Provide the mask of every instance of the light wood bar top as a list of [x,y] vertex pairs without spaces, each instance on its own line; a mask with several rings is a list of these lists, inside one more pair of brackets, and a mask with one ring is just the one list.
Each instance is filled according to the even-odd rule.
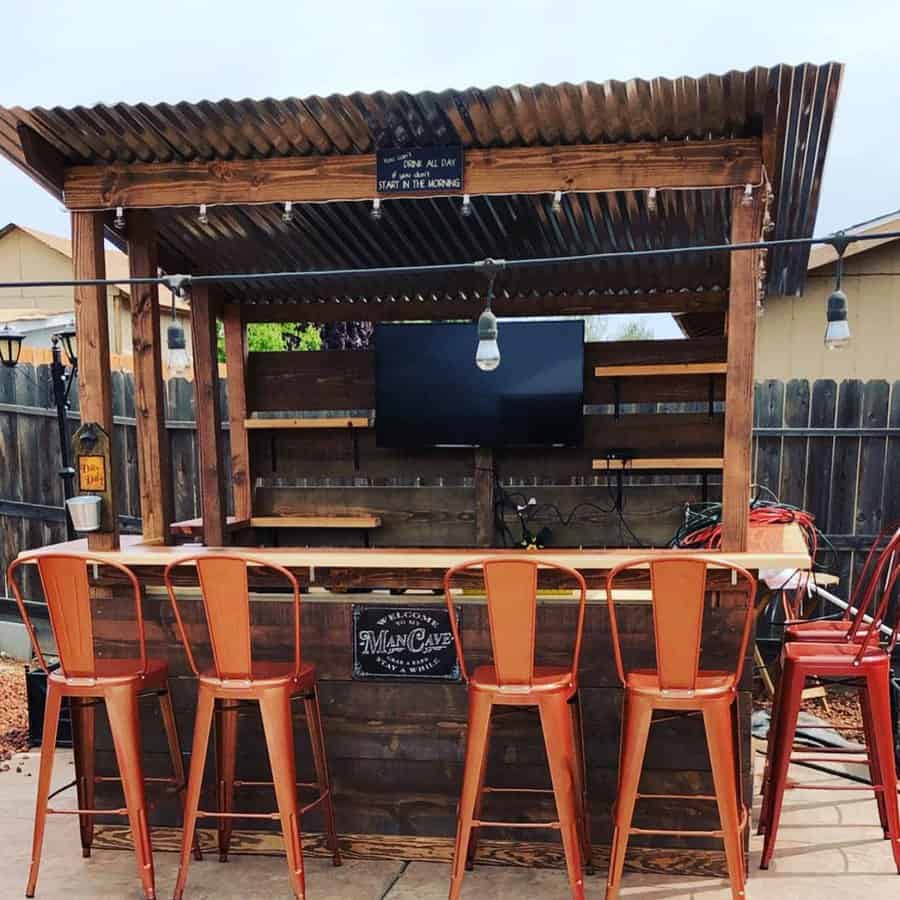
[[[140,536],[122,535],[120,550],[90,554],[96,558],[115,561],[128,566],[163,566],[175,560],[199,554],[212,555],[227,553],[232,555],[269,560],[290,568],[392,569],[399,570],[423,569],[444,570],[466,560],[489,557],[515,557],[526,556],[582,570],[600,571],[609,570],[625,562],[644,557],[666,557],[689,552],[669,549],[641,549],[552,548],[536,551],[509,549],[462,548],[368,548],[244,547],[210,548],[195,544],[178,546],[144,543]],[[796,525],[772,525],[750,529],[750,550],[742,553],[707,552],[690,554],[733,563],[751,570],[768,569],[810,569],[811,560],[800,530]],[[20,558],[28,560],[47,553],[87,553],[87,542],[82,539],[22,552]]]

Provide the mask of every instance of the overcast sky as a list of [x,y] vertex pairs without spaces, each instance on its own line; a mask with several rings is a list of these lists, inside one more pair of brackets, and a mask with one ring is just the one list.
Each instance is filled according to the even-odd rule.
[[[0,104],[25,106],[209,99],[428,89],[641,77],[692,75],[778,63],[843,61],[847,66],[825,172],[817,233],[835,230],[900,208],[900,54],[900,4],[881,0],[858,3],[799,0],[761,0],[752,4],[658,0],[628,2],[565,0],[510,3],[487,0],[454,0],[450,2],[309,2],[305,0],[247,3],[156,0],[153,4],[0,0],[5,33],[0,61]],[[65,234],[69,223],[59,204],[6,161],[0,161],[0,223],[14,221]]]

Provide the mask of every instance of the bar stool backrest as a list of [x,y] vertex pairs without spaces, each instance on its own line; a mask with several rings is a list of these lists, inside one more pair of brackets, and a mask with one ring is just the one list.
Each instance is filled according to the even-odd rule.
[[88,567],[94,565],[115,570],[126,577],[133,595],[139,654],[133,673],[123,668],[119,675],[143,675],[148,671],[140,586],[134,573],[124,565],[88,555],[47,553],[39,555],[31,560],[16,560],[8,567],[7,580],[11,587],[41,668],[48,672],[48,667],[41,649],[15,574],[20,565],[37,564],[62,671],[67,678],[91,679],[97,677],[97,663],[94,645],[93,613]]
[[579,605],[572,662],[572,682],[576,685],[583,629],[586,598],[586,582],[578,571],[548,561],[529,559],[488,558],[466,562],[448,570],[444,577],[444,590],[459,661],[464,680],[468,679],[451,590],[453,580],[456,576],[481,570],[483,574],[487,603],[493,661],[500,686],[532,687],[534,678],[537,622],[537,589],[539,568],[551,569],[571,577],[579,592]]
[[[865,624],[865,620],[876,597],[878,598],[873,613],[877,619],[882,598],[891,595],[887,585],[893,583],[893,572],[897,570],[897,563],[900,559],[900,527],[891,536],[883,550],[877,554],[873,554],[881,538],[881,534],[871,549],[851,595],[850,605],[858,610],[853,616],[852,624],[846,635],[846,641],[855,641],[860,628]],[[876,562],[869,573],[869,566],[872,559]],[[882,622],[886,608],[880,612]],[[864,647],[871,643],[866,639]]]
[[221,680],[253,681],[252,627],[250,614],[249,567],[257,568],[280,574],[293,591],[294,631],[294,659],[295,675],[299,673],[302,665],[300,635],[300,586],[294,574],[282,566],[260,559],[235,555],[215,553],[195,555],[181,558],[170,563],[164,571],[164,579],[184,647],[195,676],[200,674],[177,599],[173,578],[175,570],[181,568],[196,567],[210,641],[213,663],[217,678]]
[[[650,557],[628,561],[612,570],[607,581],[607,598],[614,655],[619,677],[624,685],[626,679],[614,597],[615,582],[624,573],[649,567],[657,672],[661,690],[695,691],[700,667],[700,655],[710,562],[705,557],[679,556],[666,559]],[[735,678],[739,676],[747,650],[754,607],[753,602],[756,591],[756,579],[740,566],[717,560],[713,564],[716,569],[725,569],[733,573],[734,590],[739,589],[739,582],[743,582],[748,592],[748,605],[734,669]]]

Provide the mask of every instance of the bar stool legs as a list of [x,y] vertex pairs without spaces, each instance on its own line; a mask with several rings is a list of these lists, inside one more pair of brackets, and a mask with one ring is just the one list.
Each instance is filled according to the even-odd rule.
[[576,692],[570,700],[569,705],[572,719],[573,737],[576,755],[575,773],[576,783],[576,792],[580,805],[580,813],[578,820],[581,831],[582,852],[585,874],[594,875],[591,829],[591,823],[586,774],[586,763],[582,712],[579,694]]
[[[95,706],[98,700],[94,698],[79,698],[71,697],[70,702],[70,710],[72,726],[74,759],[78,808],[84,810],[94,808],[95,800]],[[79,823],[83,858],[91,857],[93,835],[93,814],[79,814]],[[183,786],[185,780],[182,774],[181,782]]]
[[579,822],[582,812],[583,798],[579,793],[580,778],[576,773],[578,759],[575,744],[573,722],[571,709],[565,695],[550,695],[541,698],[539,705],[540,716],[553,787],[572,896],[576,900],[581,900],[584,896],[583,864],[582,859],[583,829]]
[[34,826],[31,864],[25,893],[28,898],[34,898],[39,870],[52,774],[62,694],[58,687],[49,678],[45,705]]
[[271,689],[262,693],[260,697],[260,708],[274,784],[292,886],[295,897],[301,900],[305,897],[305,884],[299,826],[299,817],[296,792],[296,770],[293,749],[293,734],[290,697],[286,690]]
[[317,685],[315,685],[311,693],[304,697],[305,714],[313,755],[319,794],[323,797],[323,816],[327,845],[332,854],[333,866],[340,866],[342,862],[338,841],[332,792],[328,768],[323,724]]
[[[236,774],[236,751],[239,717],[239,700],[217,699],[216,704],[216,754],[218,797],[218,810],[226,814],[233,810],[234,785]],[[229,816],[219,820],[218,835],[219,858],[222,863],[227,861],[233,829],[233,818]]]
[[619,895],[625,857],[649,733],[652,715],[652,705],[647,698],[626,694],[623,710],[618,787],[614,815],[614,829],[607,883],[606,900],[616,900]]

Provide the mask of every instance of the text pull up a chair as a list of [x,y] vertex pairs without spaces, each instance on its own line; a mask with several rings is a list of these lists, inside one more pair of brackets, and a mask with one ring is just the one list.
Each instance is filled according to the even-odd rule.
[[[302,660],[300,590],[296,577],[286,568],[258,559],[218,553],[184,557],[167,566],[164,576],[179,631],[190,664],[198,678],[198,700],[188,785],[180,868],[174,894],[180,900],[184,892],[190,856],[190,842],[198,817],[218,817],[220,860],[227,860],[234,817],[269,818],[281,821],[293,894],[300,900],[305,896],[300,820],[305,812],[322,805],[328,845],[336,866],[340,861],[317,687],[315,666]],[[290,587],[293,612],[293,658],[282,661],[253,659],[248,568],[281,578]],[[243,781],[236,779],[236,744],[238,728],[238,708],[245,700],[259,703],[273,782]],[[196,567],[210,642],[212,665],[206,669],[198,666],[172,582],[177,569],[183,571]],[[316,775],[315,784],[297,784],[291,702],[303,698]],[[214,714],[218,714],[217,729],[218,811],[200,811],[199,804],[208,742]],[[278,810],[274,813],[237,813],[231,808],[235,786],[274,786]],[[317,797],[301,808],[298,804],[297,787],[315,790]]]
[[[710,562],[703,558],[678,555],[668,559],[650,558],[633,560],[613,570],[608,578],[607,595],[615,660],[624,691],[618,791],[614,817],[614,832],[607,886],[607,900],[618,898],[628,839],[633,834],[718,837],[723,840],[733,898],[743,898],[746,878],[742,834],[748,815],[740,800],[738,737],[733,716],[737,687],[748,647],[756,586],[755,579],[745,570],[724,562]],[[655,709],[702,712],[711,764],[715,796],[682,795],[717,802],[721,827],[714,831],[688,831],[631,827],[637,799],[651,799],[655,796],[637,793],[652,717]],[[621,649],[613,591],[617,577],[638,568],[649,568],[657,668],[626,670]],[[710,590],[747,592],[747,610],[733,668],[712,671],[699,668],[706,596]],[[709,571],[716,571],[716,585],[709,581]]]
[[[572,896],[578,900],[584,897],[583,864],[590,865],[590,834],[581,722],[577,693],[577,677],[585,612],[586,584],[580,572],[542,560],[495,558],[468,562],[449,570],[444,577],[444,589],[462,675],[468,685],[469,709],[466,753],[449,898],[455,900],[460,894],[464,870],[474,862],[478,829],[485,826],[521,827],[521,823],[480,820],[482,794],[493,789],[484,787],[488,750],[491,712],[494,705],[534,706],[538,707],[559,821],[524,826],[558,828],[561,832]],[[538,568],[555,570],[571,578],[580,593],[571,664],[567,666],[544,666],[535,664]],[[493,662],[467,673],[451,590],[455,577],[483,571]]]
[[[168,667],[165,661],[147,657],[140,587],[135,575],[125,566],[84,555],[47,553],[35,557],[60,662],[59,668],[50,670],[39,645],[15,573],[26,561],[14,561],[6,573],[41,667],[48,673],[47,691],[38,782],[31,866],[25,896],[34,897],[39,868],[47,813],[73,812],[79,815],[83,856],[91,856],[94,815],[127,815],[136,852],[144,897],[155,898],[154,871],[142,766],[138,700],[146,696],[158,696],[174,773],[172,778],[145,779],[173,784],[178,791],[184,790],[184,770],[168,684]],[[94,620],[89,569],[92,565],[123,578],[134,603],[135,640],[122,657],[97,656],[94,646]],[[125,799],[124,809],[95,809],[94,721],[96,704],[105,702]],[[69,697],[72,718],[78,810],[49,809],[48,800],[65,788],[49,793],[60,709],[63,697]]]

